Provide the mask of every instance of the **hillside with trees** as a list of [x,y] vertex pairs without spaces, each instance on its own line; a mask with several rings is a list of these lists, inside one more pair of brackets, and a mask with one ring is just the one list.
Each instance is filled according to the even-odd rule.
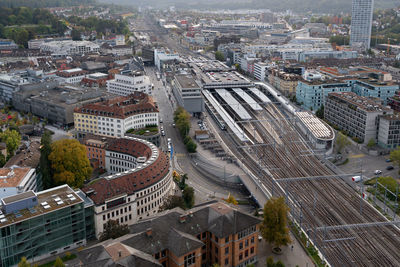
[[[256,9],[270,9],[274,11],[282,11],[290,9],[296,12],[305,12],[310,11],[328,13],[336,13],[343,12],[347,13],[351,12],[351,0],[338,0],[334,1],[324,0],[283,0],[279,1],[271,0],[222,0],[218,1],[212,0],[205,0],[201,1],[195,0],[162,0],[164,1],[156,0],[99,0],[99,2],[129,5],[142,5],[140,6],[148,5],[160,8],[166,8],[172,5],[178,8],[194,8],[205,9],[218,8],[225,9],[228,7],[232,9],[244,8],[247,9],[250,7]],[[392,8],[399,5],[399,0],[375,0],[375,8]]]
[[0,3],[0,7],[7,7],[11,8],[16,7],[30,7],[35,8],[56,7],[68,7],[82,5],[88,5],[96,3],[96,1],[94,0],[1,0]]

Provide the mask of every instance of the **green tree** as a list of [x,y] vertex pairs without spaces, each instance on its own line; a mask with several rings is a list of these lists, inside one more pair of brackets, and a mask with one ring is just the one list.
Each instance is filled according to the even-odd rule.
[[376,144],[375,139],[373,138],[371,138],[368,143],[367,146],[369,148],[373,148]]
[[324,105],[319,106],[321,107],[316,111],[316,116],[321,119],[324,119]]
[[336,147],[338,152],[341,153],[344,148],[351,144],[351,143],[348,139],[343,133],[339,132],[336,138]]
[[195,201],[194,190],[192,187],[187,186],[183,191],[183,199],[185,203],[185,205],[187,209],[191,209],[194,205]]
[[188,178],[187,174],[186,173],[182,175],[178,184],[179,188],[182,190],[187,187],[186,182],[186,181]]
[[80,31],[76,29],[72,29],[71,32],[71,36],[72,40],[77,41],[81,40],[81,33]]
[[92,173],[92,169],[89,161],[86,154],[86,150],[85,146],[80,144],[77,140],[71,139],[63,139],[52,143],[51,147],[52,151],[48,157],[51,163],[51,169],[53,176],[53,182],[55,185],[64,184],[66,183],[71,186],[77,188],[81,187],[86,179],[90,178]]
[[54,264],[54,267],[65,267],[65,265],[60,257],[57,257]]
[[1,135],[1,140],[5,143],[6,143],[8,155],[11,156],[13,156],[15,151],[19,146],[20,145],[21,137],[19,133],[15,130],[6,129]]
[[179,207],[186,210],[185,203],[182,197],[172,195],[170,196],[169,196],[165,199],[163,204],[159,209],[159,211],[169,210],[174,208]]
[[26,257],[22,257],[20,262],[18,263],[18,267],[30,267],[31,265],[27,260],[27,258]]
[[106,224],[104,230],[105,231],[100,234],[100,241],[104,241],[110,239],[115,239],[129,233],[129,229],[127,225],[120,225],[117,221],[113,220],[109,220]]
[[197,144],[190,138],[189,142],[186,143],[186,147],[189,153],[195,153],[197,148]]
[[274,260],[272,256],[271,256],[267,258],[266,262],[266,266],[269,267],[275,267],[275,265]]
[[53,182],[51,174],[51,163],[49,159],[49,155],[51,154],[52,150],[51,145],[52,141],[51,134],[49,131],[45,131],[41,138],[40,159],[39,163],[40,171],[41,175],[42,173],[42,180],[44,188],[45,189],[51,188],[53,186]]
[[0,168],[4,166],[6,162],[6,158],[1,152],[0,154]]
[[288,245],[291,241],[289,234],[289,230],[287,225],[288,217],[287,219],[289,209],[285,203],[284,198],[280,197],[281,198],[272,198],[268,200],[264,207],[264,216],[263,221],[261,227],[261,232],[264,239],[272,245],[279,248],[279,247]]
[[225,60],[223,53],[219,51],[216,51],[215,54],[215,59],[222,62]]
[[[400,166],[400,147],[399,147],[395,150],[393,150],[390,154],[390,159],[394,162],[399,166]],[[400,169],[399,172],[400,174]]]

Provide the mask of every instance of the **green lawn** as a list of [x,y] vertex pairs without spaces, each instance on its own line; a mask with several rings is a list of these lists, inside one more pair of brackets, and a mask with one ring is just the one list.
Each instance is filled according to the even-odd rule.
[[152,135],[158,133],[158,127],[156,126],[148,126],[148,127],[140,129],[130,129],[126,132],[128,133],[136,135]]

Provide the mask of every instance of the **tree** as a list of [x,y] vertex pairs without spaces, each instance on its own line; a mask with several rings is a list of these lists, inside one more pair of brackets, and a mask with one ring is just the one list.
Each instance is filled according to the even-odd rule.
[[266,262],[266,266],[269,267],[275,267],[275,265],[274,260],[272,256],[271,256],[267,258]]
[[238,201],[236,200],[234,196],[229,193],[228,198],[226,200],[227,203],[230,203],[234,205],[238,205]]
[[324,119],[324,105],[319,106],[321,107],[316,111],[316,116],[321,119]]
[[373,138],[371,138],[368,143],[367,146],[368,148],[372,148],[373,147],[376,145],[375,139]]
[[194,193],[194,189],[191,187],[187,186],[183,191],[183,199],[185,203],[186,208],[189,209],[193,207],[194,206],[195,198]]
[[170,196],[169,196],[165,199],[163,204],[159,209],[159,211],[169,210],[178,207],[183,209],[187,208],[185,207],[185,203],[182,197],[172,195]]
[[20,262],[18,263],[18,267],[30,267],[31,265],[27,260],[27,258],[26,257],[22,257]]
[[219,61],[224,61],[225,59],[223,53],[219,51],[216,51],[215,54],[215,59]]
[[51,145],[52,141],[51,134],[49,131],[45,131],[41,138],[40,159],[39,165],[40,167],[40,172],[42,175],[42,180],[44,188],[45,189],[52,188],[53,184],[51,173],[51,164],[49,158],[50,153],[51,154],[52,150]]
[[182,190],[183,190],[187,187],[186,182],[186,181],[188,178],[187,174],[185,174],[181,176],[180,179],[179,184],[178,182],[178,187]]
[[264,239],[271,244],[278,248],[282,246],[288,245],[291,241],[289,234],[289,230],[287,224],[288,219],[287,218],[289,209],[285,203],[283,197],[278,198],[272,198],[268,200],[264,207],[264,218],[261,227],[261,232]]
[[72,29],[71,32],[71,36],[72,40],[77,41],[81,40],[81,33],[80,31],[76,29]]
[[8,129],[2,133],[1,136],[1,140],[6,143],[7,151],[9,156],[13,156],[16,149],[18,148],[20,144],[21,138],[20,134],[15,130],[12,130]]
[[65,267],[65,265],[60,257],[57,257],[54,264],[54,267]]
[[[400,147],[399,147],[395,150],[393,150],[390,154],[390,159],[394,162],[399,166],[400,166]],[[400,169],[399,172],[400,174]]]
[[4,166],[6,162],[6,158],[1,152],[0,154],[0,168]]
[[127,225],[120,225],[117,221],[113,220],[109,220],[106,224],[104,230],[105,231],[100,234],[100,241],[104,241],[110,239],[115,239],[129,233],[129,229]]
[[351,144],[351,143],[348,139],[343,133],[339,132],[336,138],[336,144],[337,150],[340,154],[341,153],[343,149],[347,146]]
[[73,187],[81,187],[86,179],[90,178],[92,173],[92,169],[89,161],[86,155],[86,150],[85,146],[80,144],[77,140],[71,139],[63,139],[52,143],[51,148],[51,152],[48,158],[49,158],[51,165],[51,169],[53,176],[53,183],[56,185],[67,183],[69,185]]
[[189,153],[195,153],[197,149],[197,145],[190,137],[190,140],[186,143],[186,147]]

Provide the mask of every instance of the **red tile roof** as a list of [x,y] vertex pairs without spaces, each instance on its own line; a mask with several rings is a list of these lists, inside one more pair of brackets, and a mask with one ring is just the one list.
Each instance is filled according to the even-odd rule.
[[[130,195],[138,191],[148,187],[162,180],[169,173],[169,159],[166,154],[157,148],[158,152],[158,156],[156,160],[146,167],[125,175],[120,175],[119,177],[111,179],[103,178],[99,179],[93,184],[87,186],[82,189],[93,201],[97,205],[102,205],[108,199],[124,194]],[[131,155],[137,158],[138,157],[144,156],[148,161],[152,154],[150,146],[143,142],[130,139],[121,138],[123,139],[108,139],[107,150],[114,151]]]
[[85,105],[81,107],[75,108],[74,112],[79,113],[101,116],[117,118],[123,119],[130,116],[137,114],[153,112],[157,112],[159,111],[152,97],[144,93],[140,92],[136,92],[128,96],[117,97],[101,102],[90,104]]

